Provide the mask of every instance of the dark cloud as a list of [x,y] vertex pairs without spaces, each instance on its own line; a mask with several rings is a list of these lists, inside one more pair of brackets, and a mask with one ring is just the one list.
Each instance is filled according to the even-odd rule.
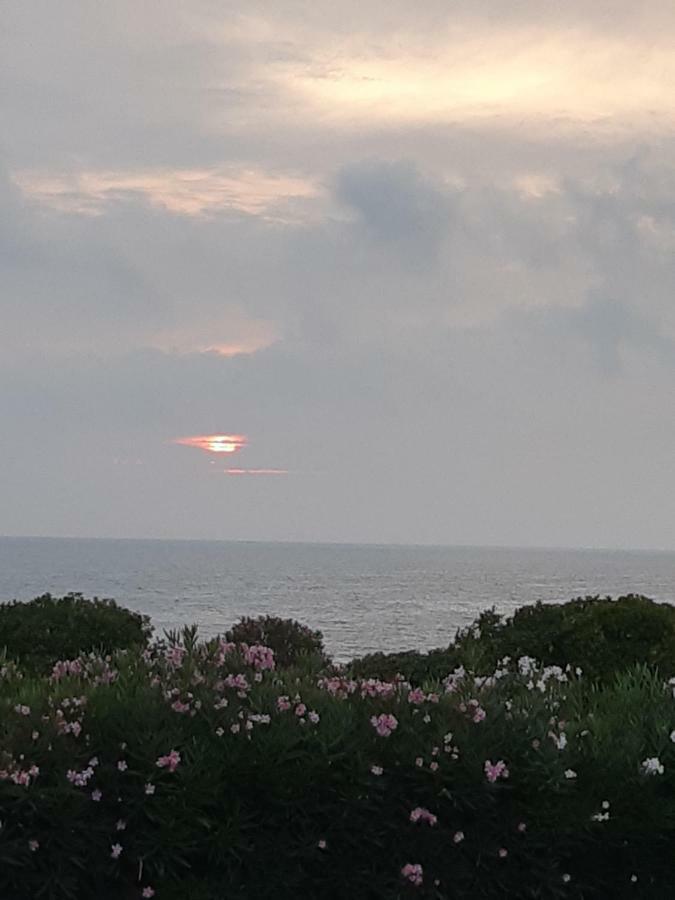
[[442,186],[422,176],[415,164],[409,161],[384,162],[376,160],[351,164],[341,169],[336,180],[336,198],[355,211],[369,233],[377,239],[392,243],[394,253],[410,251],[417,257],[421,255],[426,259],[435,255],[442,240],[446,237],[452,218],[452,208],[450,192]]

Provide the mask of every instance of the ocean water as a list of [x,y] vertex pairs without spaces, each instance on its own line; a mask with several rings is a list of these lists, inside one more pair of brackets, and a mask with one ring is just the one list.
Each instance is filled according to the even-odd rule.
[[675,553],[651,552],[400,546],[296,544],[244,542],[23,538],[0,538],[0,600],[27,600],[47,591],[57,595],[76,590],[87,596],[110,597],[124,605],[150,615],[156,631],[196,622],[203,637],[224,631],[242,615],[272,614],[296,619],[323,632],[328,648],[339,661],[376,650],[426,649],[447,644],[458,628],[471,622],[481,610],[492,606],[505,613],[534,601],[560,601],[587,594],[643,593],[659,601],[675,602]]

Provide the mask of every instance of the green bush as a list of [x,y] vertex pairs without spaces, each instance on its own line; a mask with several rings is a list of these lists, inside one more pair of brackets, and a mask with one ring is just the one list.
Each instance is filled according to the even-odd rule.
[[120,607],[112,600],[84,599],[81,594],[72,593],[60,598],[45,594],[29,602],[14,602],[0,604],[0,649],[7,658],[18,660],[23,668],[38,672],[49,672],[57,660],[73,658],[82,652],[95,650],[105,653],[138,645],[146,646],[151,630],[148,617]]
[[664,678],[675,674],[675,607],[669,604],[657,603],[643,596],[630,594],[614,600],[609,597],[591,596],[560,604],[542,603],[520,607],[509,619],[496,615],[493,610],[485,611],[472,626],[456,636],[455,649],[464,662],[469,657],[472,663],[487,670],[495,666],[501,658],[528,655],[548,665],[571,665],[581,667],[588,676],[601,679],[607,679],[636,664],[643,664],[659,671]]
[[451,646],[422,653],[415,651],[370,654],[350,662],[349,671],[359,677],[393,678],[398,674],[417,686],[439,677],[461,665],[471,670],[489,672],[505,657],[531,656],[545,665],[577,665],[590,677],[608,680],[631,666],[645,664],[667,678],[675,675],[675,606],[655,602],[641,595],[627,595],[617,598],[592,596],[563,603],[539,603],[521,607],[509,618],[497,614],[494,609],[484,610],[471,625],[459,631]]
[[414,684],[420,685],[428,681],[441,679],[460,664],[461,658],[454,647],[433,649],[425,653],[410,650],[394,653],[373,653],[354,660],[347,666],[348,670],[354,677],[367,678],[394,679],[397,675]]
[[675,702],[670,688],[646,668],[636,668],[604,686],[529,662],[500,668],[488,678],[459,674],[422,692],[391,683],[353,680],[345,676],[302,677],[274,669],[268,656],[216,640],[201,645],[189,639],[116,655],[110,662],[90,656],[62,670],[57,678],[17,677],[13,669],[0,670],[0,897],[16,900],[129,900],[152,896],[159,900],[295,900],[298,896],[323,900],[512,900],[597,900],[672,897],[675,835]]
[[310,628],[294,620],[268,616],[260,616],[256,618],[244,617],[226,633],[226,639],[237,643],[260,644],[271,648],[274,652],[277,665],[283,668],[298,664],[308,657],[317,657],[324,662],[328,661],[323,642],[322,632]]

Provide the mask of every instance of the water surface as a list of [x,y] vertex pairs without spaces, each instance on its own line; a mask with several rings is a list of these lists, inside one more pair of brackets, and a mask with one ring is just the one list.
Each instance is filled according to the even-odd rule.
[[424,649],[447,644],[458,628],[471,622],[481,610],[493,606],[503,613],[537,600],[560,601],[585,594],[643,593],[659,601],[675,602],[675,553],[628,551],[541,550],[485,548],[89,539],[0,538],[0,600],[27,599],[48,591],[57,595],[76,590],[88,596],[111,597],[124,605],[150,615],[157,631],[195,622],[205,637],[223,631],[242,615],[271,614],[295,618],[323,632],[328,649],[340,660],[375,650]]

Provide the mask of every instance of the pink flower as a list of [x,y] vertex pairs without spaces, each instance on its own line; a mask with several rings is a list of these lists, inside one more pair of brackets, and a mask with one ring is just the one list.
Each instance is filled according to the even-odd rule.
[[291,708],[291,704],[288,696],[279,696],[276,701],[277,709],[280,711],[286,711]]
[[435,814],[431,813],[427,808],[417,807],[410,812],[410,822],[426,822],[431,826],[435,826],[438,820]]
[[224,680],[223,684],[227,687],[234,688],[241,692],[246,692],[250,687],[246,677],[244,674],[238,674],[234,675],[230,674]]
[[128,766],[127,762],[124,760],[120,760],[117,764],[117,769],[121,772],[123,772],[127,770]]
[[142,898],[151,898],[155,896],[155,892],[153,888],[149,886],[147,886],[143,889],[141,894]]
[[169,754],[159,757],[156,763],[157,767],[163,768],[167,768],[170,772],[174,772],[181,761],[180,753],[175,750],[171,750]]
[[408,702],[415,705],[421,705],[425,700],[425,695],[424,691],[419,688],[413,688],[408,694]]
[[463,841],[465,837],[464,832],[460,830],[460,831],[455,832],[453,836],[453,841],[456,845],[457,844]]
[[486,713],[484,709],[480,706],[476,708],[472,718],[473,723],[479,723],[483,721],[486,717]]
[[91,795],[91,799],[95,802],[99,802],[102,798],[102,793],[99,789],[95,789],[92,793]]
[[68,729],[75,737],[78,737],[82,730],[81,722],[75,720],[69,724]]
[[494,783],[500,778],[505,779],[509,777],[509,772],[507,767],[503,760],[500,760],[493,765],[490,760],[486,760],[484,766],[484,771],[489,782]]
[[307,706],[303,703],[299,703],[295,709],[295,715],[299,717],[304,716],[307,711]]
[[318,713],[314,711],[310,711],[308,715],[309,719],[312,724],[316,724],[320,721],[320,717]]
[[40,845],[38,840],[32,839],[28,841],[28,845],[31,852],[35,852],[38,850]]
[[362,698],[368,696],[386,698],[393,696],[396,692],[397,688],[396,684],[389,682],[384,682],[377,679],[367,679],[361,683],[360,689]]
[[370,721],[378,734],[383,737],[388,737],[398,727],[398,721],[394,715],[384,713],[377,716],[372,716]]
[[172,668],[179,668],[182,664],[183,658],[187,652],[183,647],[177,646],[172,646],[165,651],[165,657],[167,661]]
[[115,860],[119,858],[123,850],[122,844],[116,843],[111,846],[111,857]]
[[318,842],[317,846],[322,850],[326,849],[327,845],[325,839],[320,839]]
[[423,882],[423,867],[419,864],[407,863],[401,870],[401,875],[415,886],[421,886]]
[[373,775],[377,776],[381,776],[383,773],[383,768],[380,766],[376,765],[372,765],[370,770]]
[[244,657],[247,664],[252,665],[257,671],[268,670],[273,670],[275,667],[274,653],[271,648],[259,644],[250,646],[244,645]]
[[501,848],[498,850],[498,854],[501,859],[505,858],[508,856],[508,852],[506,848]]

